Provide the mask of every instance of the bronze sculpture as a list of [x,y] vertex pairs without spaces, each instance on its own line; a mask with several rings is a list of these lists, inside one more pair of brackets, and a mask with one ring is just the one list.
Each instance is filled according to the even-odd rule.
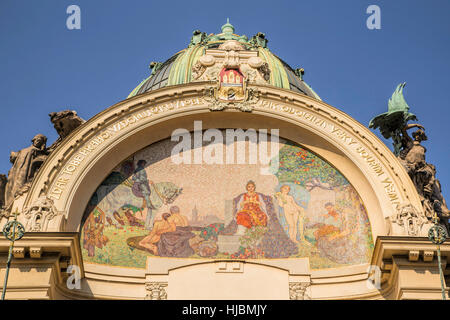
[[[393,138],[394,152],[408,173],[415,186],[420,197],[425,215],[431,220],[435,213],[439,219],[439,222],[445,226],[448,232],[450,232],[450,228],[448,220],[450,216],[450,212],[441,191],[441,186],[439,181],[436,177],[436,169],[434,165],[426,162],[426,149],[421,143],[428,139],[425,133],[425,128],[419,124],[407,124],[411,120],[417,120],[416,116],[409,112],[409,108],[403,96],[403,89],[407,83],[401,83],[397,87],[388,103],[388,112],[382,114],[377,116],[370,121],[369,128],[378,129],[386,139]],[[419,128],[409,136],[407,131],[412,128]]]

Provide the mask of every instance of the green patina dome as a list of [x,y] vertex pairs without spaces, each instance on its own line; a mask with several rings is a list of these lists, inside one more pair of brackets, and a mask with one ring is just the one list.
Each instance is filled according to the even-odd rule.
[[234,34],[234,28],[227,18],[227,23],[221,27],[223,33],[206,35],[208,34],[195,30],[190,43],[187,48],[175,54],[163,63],[156,63],[152,62],[150,66],[152,70],[151,75],[145,79],[129,94],[128,98],[167,86],[185,84],[192,81],[192,68],[203,54],[205,54],[205,50],[217,48],[223,43],[228,40],[238,40],[247,50],[258,51],[261,59],[268,64],[270,71],[270,75],[269,84],[277,87],[291,90],[320,100],[320,98],[302,78],[303,73],[303,69],[294,69],[270,51],[267,47],[268,41],[263,33],[258,33],[249,40],[245,35],[241,36]]

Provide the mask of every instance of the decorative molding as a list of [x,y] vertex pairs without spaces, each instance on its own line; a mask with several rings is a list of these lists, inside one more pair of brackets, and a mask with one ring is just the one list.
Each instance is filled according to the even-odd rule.
[[416,250],[410,250],[409,253],[408,257],[409,261],[418,261],[419,257],[420,251]]
[[216,88],[211,86],[204,89],[204,94],[203,99],[207,102],[209,103],[209,109],[212,111],[221,111],[227,108],[228,104],[227,102],[221,101],[217,99],[216,94]]
[[244,271],[244,263],[239,261],[234,262],[222,261],[217,263],[216,272],[217,273],[243,273]]
[[412,205],[408,203],[402,205],[397,209],[397,213],[388,218],[391,225],[390,230],[390,235],[396,235],[419,236],[427,236],[428,231],[433,224],[428,220],[423,212],[420,212]]
[[[371,261],[371,266],[377,266],[381,272],[380,286],[379,293],[384,299],[406,299],[410,298],[419,299],[425,298],[434,299],[439,299],[441,296],[440,283],[437,259],[433,259],[437,248],[435,244],[425,237],[397,236],[379,236],[377,239]],[[443,268],[447,265],[447,258],[450,257],[450,242],[446,241],[440,246]],[[411,270],[417,270],[412,277]],[[423,286],[424,282],[428,285]]]
[[244,46],[241,44],[236,40],[227,40],[219,46],[220,51],[221,50],[228,51],[241,51],[245,50]]
[[25,247],[14,247],[12,250],[12,251],[14,258],[24,258],[25,256]]
[[48,226],[49,222],[57,216],[62,214],[58,211],[54,205],[53,200],[46,197],[46,196],[42,196],[33,201],[32,205],[26,208],[23,213],[26,219],[25,228],[26,232],[44,232],[48,230]]
[[[29,250],[31,259],[32,258],[37,259],[41,258],[42,252],[42,247],[30,247]],[[67,258],[66,259],[67,261]]]
[[245,77],[245,81],[249,84],[265,84],[269,83],[270,77],[270,69],[268,63],[263,61],[258,55],[259,55],[258,51],[245,49],[242,44],[235,40],[227,40],[216,49],[206,49],[205,53],[198,60],[192,67],[191,71],[192,75],[192,81],[218,81],[221,70],[226,69],[240,70]]
[[195,80],[199,78],[203,75],[204,71],[206,70],[206,66],[205,66],[199,61],[198,61],[193,65],[192,70],[192,79]]
[[434,253],[434,251],[424,251],[423,258],[424,262],[429,262],[433,261]]
[[167,295],[166,288],[168,287],[168,283],[166,282],[151,282],[145,284],[145,288],[147,292],[145,299],[146,300],[167,300]]
[[225,101],[218,98],[217,94],[218,90],[217,87],[210,86],[204,89],[204,94],[203,99],[209,103],[209,107],[211,111],[221,111],[229,108],[233,109],[237,109],[243,112],[252,112],[255,106],[258,102],[260,98],[260,91],[256,88],[247,88],[245,92],[245,101]]
[[306,289],[311,285],[310,283],[298,282],[290,282],[289,285],[289,294],[290,300],[310,300],[310,298],[306,293]]
[[[66,271],[67,265],[61,262],[71,260],[70,265],[79,266],[79,275],[82,280],[85,276],[84,267],[81,253],[79,232],[26,232],[22,239],[15,241],[14,259],[10,271],[6,299],[61,299],[61,296],[56,292],[62,288],[67,291],[66,298],[78,298],[79,290],[71,290],[67,289],[66,280],[69,275]],[[10,245],[10,241],[2,237],[0,240],[1,261],[0,268],[4,273],[7,257],[7,253]]]

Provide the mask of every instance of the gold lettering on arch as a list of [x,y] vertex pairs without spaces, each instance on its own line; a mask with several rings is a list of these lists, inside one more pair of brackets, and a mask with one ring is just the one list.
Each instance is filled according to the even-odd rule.
[[392,205],[396,207],[401,203],[396,189],[395,184],[381,164],[373,154],[364,147],[362,143],[350,133],[345,130],[330,123],[318,116],[305,111],[299,110],[295,108],[264,100],[260,100],[256,107],[292,114],[312,124],[319,129],[337,137],[337,138],[341,140],[363,159],[370,169],[379,177],[379,181],[384,187],[385,192]]
[[58,176],[50,189],[48,196],[55,200],[59,200],[64,192],[65,188],[70,181],[77,173],[77,169],[84,163],[86,158],[103,144],[119,133],[123,130],[131,125],[137,125],[145,119],[150,117],[154,114],[164,113],[173,110],[188,106],[198,105],[202,102],[197,98],[190,98],[192,99],[179,100],[172,102],[154,106],[147,109],[128,116],[114,123],[91,139],[79,150],[71,157]]
[[[137,124],[143,120],[155,114],[164,113],[173,110],[192,105],[198,105],[202,102],[197,98],[191,98],[193,99],[179,100],[151,107],[143,111],[138,112],[118,121],[110,126],[93,138],[74,155],[65,166],[56,180],[50,189],[49,196],[56,200],[60,199],[65,187],[76,173],[78,168],[90,154],[105,142],[128,126]],[[277,111],[294,115],[313,125],[321,130],[325,130],[330,134],[336,136],[355,151],[366,163],[376,175],[380,178],[380,182],[384,185],[384,189],[391,203],[396,206],[400,204],[399,198],[393,181],[385,171],[381,163],[363,147],[359,141],[346,131],[342,129],[314,114],[288,106],[264,100],[260,100],[256,107]]]

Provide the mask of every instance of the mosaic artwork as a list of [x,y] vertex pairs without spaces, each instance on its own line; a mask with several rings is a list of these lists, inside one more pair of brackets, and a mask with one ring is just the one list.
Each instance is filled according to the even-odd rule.
[[[357,192],[341,173],[327,162],[310,151],[294,143],[281,139],[277,143],[278,150],[276,170],[273,165],[275,157],[270,162],[266,171],[260,163],[223,164],[213,163],[175,163],[170,154],[177,142],[166,139],[153,144],[138,152],[115,168],[96,190],[86,208],[81,227],[81,244],[85,262],[107,265],[140,268],[144,268],[148,256],[183,258],[240,259],[252,259],[309,258],[311,269],[332,268],[367,263],[373,250],[371,230],[366,210]],[[200,147],[185,152],[205,151],[210,147],[205,143]],[[247,157],[254,142],[245,141]],[[231,145],[220,144],[225,149]]]

